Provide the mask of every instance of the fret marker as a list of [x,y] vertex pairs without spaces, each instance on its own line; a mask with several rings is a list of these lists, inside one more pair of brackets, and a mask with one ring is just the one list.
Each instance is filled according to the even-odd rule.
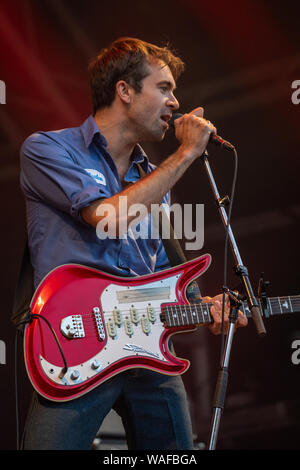
[[282,306],[287,309],[289,308],[288,305],[287,301],[286,301],[282,303]]

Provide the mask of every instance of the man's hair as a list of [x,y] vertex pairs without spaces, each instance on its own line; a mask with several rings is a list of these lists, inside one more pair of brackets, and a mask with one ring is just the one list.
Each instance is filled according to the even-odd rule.
[[93,115],[99,109],[110,106],[115,98],[115,85],[119,80],[123,80],[133,87],[136,92],[141,92],[143,79],[149,75],[150,71],[146,64],[162,62],[169,66],[175,81],[176,81],[184,69],[184,62],[172,52],[168,46],[160,47],[135,38],[124,37],[116,40],[107,48],[102,49],[97,57],[90,63],[88,68],[92,100],[93,108]]

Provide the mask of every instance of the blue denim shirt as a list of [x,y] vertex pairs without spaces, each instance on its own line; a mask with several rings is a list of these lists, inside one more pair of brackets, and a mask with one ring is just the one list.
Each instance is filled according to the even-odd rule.
[[[63,264],[76,263],[92,267],[120,276],[132,276],[148,274],[170,266],[161,239],[134,238],[129,236],[114,239],[108,238],[104,240],[99,239],[95,229],[84,222],[80,214],[80,210],[99,198],[109,198],[123,189],[113,160],[107,150],[107,141],[99,130],[93,117],[89,116],[81,126],[54,131],[34,133],[26,139],[21,148],[20,154],[21,168],[20,182],[26,201],[28,237],[32,263],[35,274],[35,287],[52,268]],[[135,182],[140,178],[137,162],[147,174],[156,167],[151,164],[141,147],[136,145],[131,164],[125,177],[125,182]],[[169,204],[169,193],[161,201]]]

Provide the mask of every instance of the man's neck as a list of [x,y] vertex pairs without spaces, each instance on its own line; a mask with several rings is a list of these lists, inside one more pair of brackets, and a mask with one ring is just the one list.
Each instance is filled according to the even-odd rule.
[[108,151],[116,164],[117,168],[124,169],[129,167],[131,156],[136,144],[125,121],[113,107],[111,108],[105,108],[97,112],[95,116],[95,121],[101,133],[103,134],[107,141],[108,147]]

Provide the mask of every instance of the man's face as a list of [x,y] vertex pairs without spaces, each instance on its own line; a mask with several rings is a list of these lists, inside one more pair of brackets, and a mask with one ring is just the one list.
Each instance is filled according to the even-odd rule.
[[132,128],[136,133],[137,141],[161,141],[164,137],[166,131],[169,127],[168,122],[173,112],[178,109],[179,104],[173,93],[176,87],[173,76],[168,66],[162,62],[147,65],[151,73],[143,80],[141,93],[133,90],[132,99],[128,111],[128,117],[133,127]]

